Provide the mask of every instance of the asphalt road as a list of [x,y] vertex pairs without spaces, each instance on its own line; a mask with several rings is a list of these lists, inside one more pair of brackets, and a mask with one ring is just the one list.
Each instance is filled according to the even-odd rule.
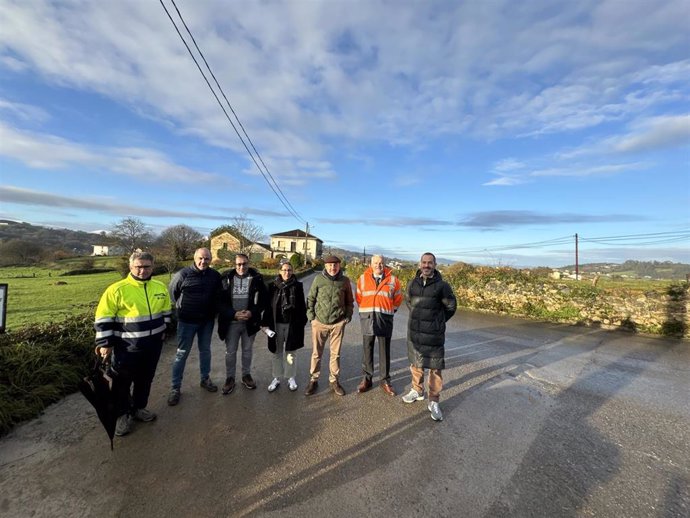
[[[253,372],[260,388],[252,392],[240,386],[229,396],[207,393],[198,387],[198,352],[190,354],[180,406],[166,406],[174,344],[167,346],[160,362],[149,407],[160,415],[156,422],[139,425],[129,437],[117,438],[113,452],[93,411],[80,394],[73,394],[0,440],[0,515],[4,517],[141,517],[317,516],[326,517],[378,516],[493,517],[689,517],[690,508],[690,343],[589,328],[537,323],[460,311],[449,323],[442,400],[444,422],[432,422],[424,401],[408,405],[377,388],[360,396],[355,390],[361,375],[361,340],[357,317],[346,329],[340,378],[348,394],[340,398],[327,390],[327,372],[323,369],[319,393],[308,398],[302,394],[308,377],[310,346],[298,351],[298,392],[290,393],[285,385],[269,395],[270,359],[263,334],[255,342]],[[410,383],[405,340],[406,311],[398,311],[392,349],[393,386],[402,394]],[[215,339],[212,375],[217,383],[224,378],[223,345]]]

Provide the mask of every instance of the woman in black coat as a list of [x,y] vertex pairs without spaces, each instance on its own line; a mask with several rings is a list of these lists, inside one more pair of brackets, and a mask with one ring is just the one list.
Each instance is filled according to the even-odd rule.
[[265,314],[269,319],[263,323],[275,331],[275,335],[268,338],[268,348],[273,355],[272,364],[273,381],[268,387],[269,392],[275,391],[280,384],[280,378],[288,378],[288,384],[291,391],[297,390],[296,374],[295,351],[304,346],[304,329],[307,322],[306,307],[302,283],[295,277],[291,264],[286,262],[281,264],[279,272],[269,289],[269,300],[270,308]]

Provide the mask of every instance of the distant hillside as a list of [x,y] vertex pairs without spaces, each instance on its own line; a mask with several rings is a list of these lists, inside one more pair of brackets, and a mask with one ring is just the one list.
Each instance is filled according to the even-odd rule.
[[[353,259],[362,260],[363,252],[356,252],[336,247],[324,245],[323,256],[331,255],[336,255],[347,263],[351,262]],[[385,256],[386,264],[395,261],[406,264],[414,264],[414,261],[400,259],[395,257]],[[367,252],[366,257],[367,264],[375,253],[371,252]]]
[[0,243],[13,239],[19,239],[36,244],[47,250],[64,250],[79,255],[88,255],[92,253],[94,245],[108,244],[107,239],[97,234],[58,228],[51,228],[33,225],[27,223],[8,220],[0,220]]
[[[686,280],[686,275],[690,274],[690,265],[681,263],[650,261],[652,262],[628,260],[622,264],[610,263],[590,263],[579,265],[579,270],[581,273],[604,274],[617,275],[640,278]],[[559,269],[559,270],[575,271],[575,265],[570,265]]]

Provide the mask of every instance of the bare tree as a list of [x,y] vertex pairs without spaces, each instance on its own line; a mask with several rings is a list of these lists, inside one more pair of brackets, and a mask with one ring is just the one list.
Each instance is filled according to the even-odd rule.
[[181,224],[169,227],[162,232],[159,238],[160,244],[167,250],[169,254],[174,256],[177,261],[182,261],[193,256],[195,250],[200,246],[203,236],[198,232],[185,224]]
[[209,239],[221,234],[227,232],[234,236],[238,240],[239,245],[231,250],[231,254],[242,253],[251,256],[251,252],[254,244],[264,237],[264,233],[263,228],[252,221],[244,213],[232,218],[232,225],[223,225],[213,230],[210,234]]
[[151,239],[151,234],[146,228],[145,224],[139,218],[127,217],[122,220],[113,226],[113,230],[112,234],[125,249],[130,253],[139,248],[145,248],[150,245]]
[[264,236],[264,231],[262,227],[248,218],[246,214],[242,213],[232,219],[232,223],[231,227],[235,230],[235,236],[240,240],[240,248],[237,252],[251,256],[253,244],[259,242]]

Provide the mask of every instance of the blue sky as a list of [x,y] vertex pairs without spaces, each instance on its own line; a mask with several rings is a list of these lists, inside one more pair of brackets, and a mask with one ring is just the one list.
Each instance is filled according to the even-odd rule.
[[[184,19],[266,167],[296,215],[291,215],[261,175],[201,76],[159,1],[67,2],[0,0],[0,217],[81,230],[106,230],[125,217],[138,217],[155,232],[183,222],[205,234],[243,213],[270,234],[306,226],[328,245],[413,259],[428,249],[443,258],[481,264],[517,266],[557,266],[574,263],[574,234],[580,235],[580,262],[640,260],[690,261],[690,0],[470,1],[175,1]],[[170,0],[162,1],[193,48]]]

